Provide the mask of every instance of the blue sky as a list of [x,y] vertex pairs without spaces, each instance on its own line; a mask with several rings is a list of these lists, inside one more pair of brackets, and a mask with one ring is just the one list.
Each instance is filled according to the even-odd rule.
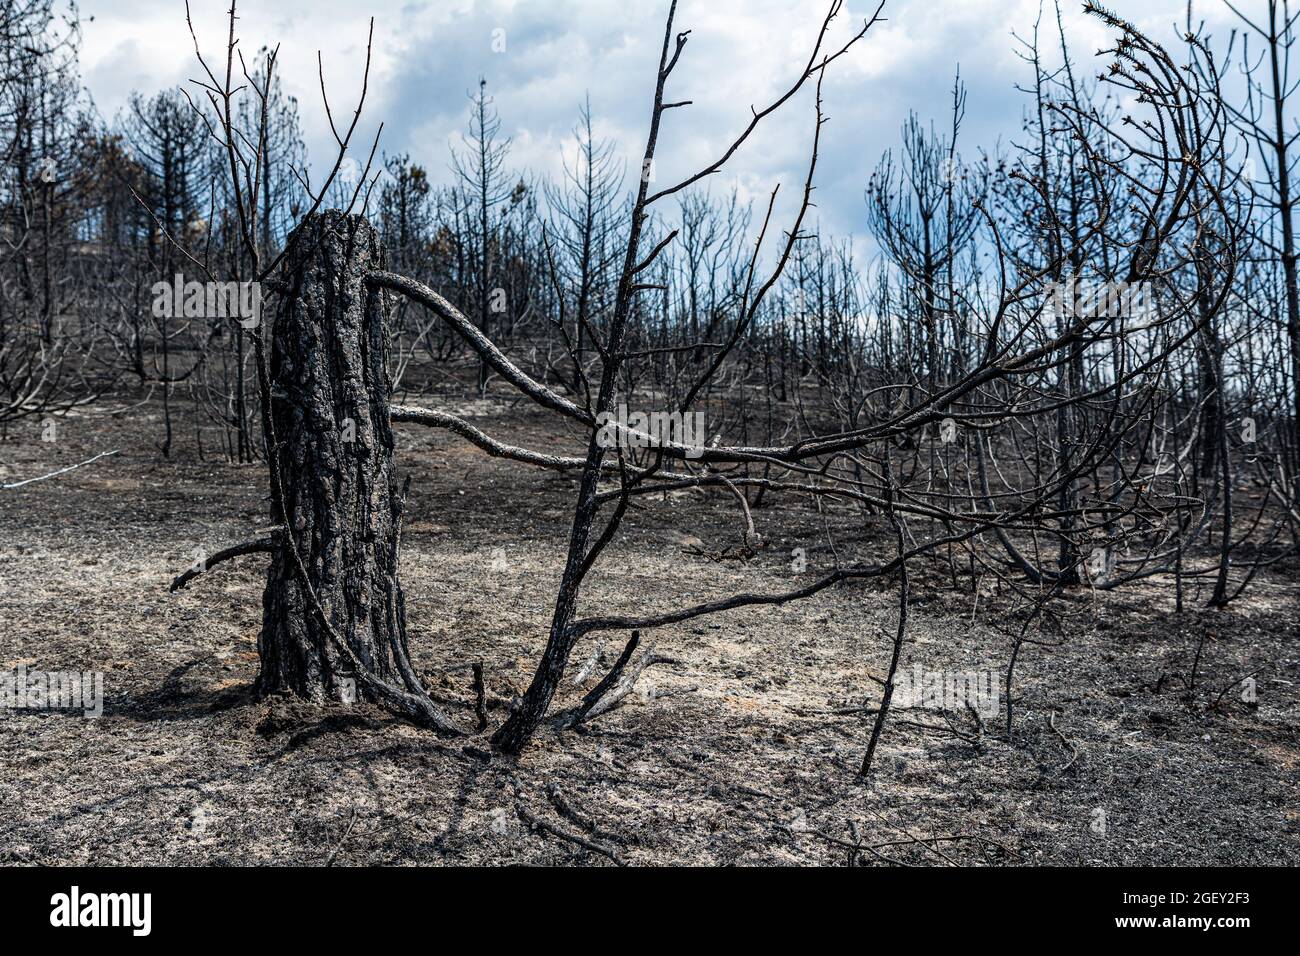
[[[381,151],[408,152],[440,181],[448,178],[449,149],[458,142],[468,115],[467,95],[485,76],[501,117],[503,134],[513,137],[511,165],[556,175],[583,98],[590,94],[598,134],[616,141],[631,170],[639,163],[668,2],[643,0],[242,0],[238,28],[245,51],[279,42],[284,83],[298,98],[312,156],[326,156],[330,139],[316,74],[316,52],[321,51],[335,115],[350,114],[359,85],[369,16],[375,19],[374,64],[365,115],[369,132],[382,119]],[[884,150],[894,145],[909,108],[945,127],[953,75],[958,67],[969,91],[962,141],[966,155],[1008,144],[1019,131],[1023,98],[1013,88],[1030,77],[1012,32],[1028,38],[1041,8],[1037,0],[887,0],[881,23],[849,54],[833,65],[823,90],[827,117],[816,199],[821,229],[840,235],[865,233],[862,189]],[[805,60],[827,4],[821,0],[680,0],[676,28],[692,30],[690,41],[670,84],[669,99],[692,99],[695,105],[667,114],[655,177],[666,184],[712,160],[746,124],[751,104],[763,105],[787,85]],[[132,88],[150,92],[197,76],[183,0],[84,0],[83,77],[101,112],[110,117],[123,107]],[[788,103],[712,183],[719,193],[735,183],[746,196],[763,197],[780,181],[783,195],[796,195],[804,175],[813,114],[809,95]],[[1186,0],[1113,0],[1107,6],[1165,40],[1186,16]],[[1080,0],[1063,0],[1062,9],[1075,57],[1090,74],[1101,68],[1093,54],[1108,43],[1107,30],[1083,14]],[[220,54],[229,0],[191,0],[204,53]],[[1193,11],[1224,41],[1234,20],[1220,0],[1204,0]],[[841,38],[860,26],[876,5],[848,0],[833,35]],[[1043,6],[1043,29],[1052,27],[1051,0]],[[1257,12],[1263,0],[1245,0],[1243,10]]]

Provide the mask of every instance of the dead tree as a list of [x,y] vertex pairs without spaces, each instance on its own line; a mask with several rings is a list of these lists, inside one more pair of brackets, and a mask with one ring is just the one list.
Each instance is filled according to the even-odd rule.
[[[405,603],[398,572],[404,491],[399,491],[394,473],[387,346],[388,310],[383,293],[366,285],[366,274],[384,268],[384,253],[377,232],[361,217],[332,210],[309,216],[295,232],[281,270],[282,304],[275,318],[270,357],[270,403],[266,423],[270,462],[272,538],[223,550],[206,565],[259,550],[272,553],[263,600],[263,625],[259,640],[260,671],[255,686],[260,696],[284,691],[317,702],[366,700],[389,705],[444,732],[458,732],[433,704],[411,666],[407,644]],[[188,583],[193,574],[176,579],[173,590]]]
[[[827,66],[863,37],[879,17],[879,10],[834,54],[822,51],[831,22],[843,9],[840,0],[831,3],[807,62],[786,92],[762,110],[751,109],[752,120],[720,159],[674,185],[651,192],[649,172],[654,162],[661,122],[668,110],[689,105],[689,101],[667,102],[664,89],[686,45],[689,31],[672,34],[677,2],[673,2],[667,17],[639,186],[631,212],[625,259],[609,328],[602,350],[603,363],[593,417],[608,413],[614,403],[628,330],[638,293],[655,287],[639,279],[677,234],[671,233],[645,256],[641,249],[642,233],[653,202],[672,195],[717,172],[744,143],[760,122],[794,96],[811,77],[820,82]],[[525,746],[544,716],[561,679],[570,653],[583,632],[574,626],[582,581],[617,531],[628,502],[625,496],[593,543],[590,538],[599,511],[598,488],[605,452],[594,429],[589,441],[573,519],[566,565],[558,591],[548,642],[533,679],[516,710],[493,737],[493,744],[506,753],[517,753]],[[765,295],[779,277],[800,234],[809,203],[812,171],[816,164],[817,142],[814,136],[809,176],[800,210],[773,275],[750,296],[747,288],[745,318],[750,320]],[[684,399],[683,411],[720,366],[749,323],[740,320],[727,348],[718,352],[700,382]],[[817,96],[817,133],[823,121],[819,89]]]
[[404,602],[396,568],[401,502],[393,470],[393,441],[388,412],[389,383],[386,365],[387,317],[382,294],[367,291],[363,277],[368,270],[383,267],[383,251],[377,232],[362,218],[329,211],[311,217],[299,227],[300,240],[283,268],[291,285],[274,324],[271,355],[272,413],[279,486],[272,497],[272,523],[287,528],[298,544],[280,546],[272,559],[264,599],[263,629],[259,641],[261,668],[257,685],[262,694],[282,689],[316,700],[340,697],[339,677],[351,669],[326,632],[332,628],[375,678],[397,684],[403,679],[401,663],[407,661]]
[[[260,550],[273,554],[265,592],[258,692],[284,691],[316,701],[353,696],[385,704],[445,734],[459,733],[423,689],[409,660],[405,632],[405,608],[398,575],[403,494],[398,492],[393,473],[385,294],[366,285],[366,275],[385,266],[379,237],[362,217],[335,210],[317,212],[342,166],[365,100],[365,83],[350,126],[335,133],[338,154],[319,190],[308,190],[311,204],[303,221],[269,263],[263,259],[261,204],[265,129],[253,139],[235,127],[242,97],[252,97],[266,123],[265,102],[274,81],[275,52],[266,55],[259,83],[241,84],[234,73],[236,11],[232,2],[225,74],[212,71],[194,42],[205,79],[196,82],[211,107],[208,131],[228,167],[240,240],[252,278],[281,297],[269,349],[265,322],[254,322],[252,330],[269,475],[273,533],[269,539],[227,548],[207,563]],[[354,203],[368,179],[369,160],[351,196]],[[187,256],[188,264],[210,278],[205,265]],[[172,589],[183,586],[192,575],[177,578]]]
[[[376,272],[371,283],[420,301],[450,325],[503,379],[543,406],[582,425],[590,437],[584,458],[560,458],[510,446],[445,413],[403,409],[401,418],[452,430],[495,455],[581,473],[567,556],[546,646],[528,690],[492,740],[498,750],[517,754],[543,721],[576,643],[593,632],[663,627],[726,610],[800,600],[841,583],[901,576],[906,562],[952,546],[981,551],[980,541],[991,534],[1033,542],[1063,537],[1080,554],[1122,517],[1137,514],[1146,525],[1164,529],[1171,506],[1144,493],[1140,474],[1121,469],[1103,502],[1061,507],[1062,491],[1091,477],[1141,422],[1153,387],[1198,326],[1185,327],[1186,306],[1145,324],[1102,310],[1074,310],[1055,325],[1015,321],[1027,307],[1041,313],[1043,287],[1060,261],[1028,269],[996,289],[977,352],[961,363],[962,374],[843,431],[806,437],[784,445],[685,447],[660,435],[647,456],[625,455],[629,430],[620,426],[617,461],[608,461],[600,423],[627,388],[628,348],[641,318],[638,296],[663,287],[648,278],[656,261],[678,236],[674,230],[643,253],[643,230],[653,203],[693,185],[719,169],[763,119],[849,47],[827,56],[820,51],[827,25],[842,7],[834,2],[810,59],[785,96],[753,114],[749,126],[717,162],[671,186],[651,192],[644,176],[630,212],[628,246],[612,316],[604,335],[592,339],[601,363],[594,401],[570,401],[529,376],[467,318],[431,289],[402,276]],[[618,532],[631,496],[689,487],[735,492],[743,486],[857,501],[887,515],[925,517],[942,529],[884,561],[841,562],[803,587],[778,592],[737,594],[643,615],[578,616],[584,580]],[[1124,64],[1156,73],[1141,89],[1166,126],[1164,142],[1179,148],[1146,152],[1165,159],[1142,214],[1137,239],[1126,242],[1127,260],[1116,270],[1130,286],[1152,275],[1162,257],[1180,258],[1176,240],[1193,214],[1194,183],[1205,181],[1201,204],[1214,204],[1220,193],[1201,171],[1221,147],[1221,137],[1207,135],[1194,110],[1203,103],[1213,111],[1217,91],[1188,87],[1165,51],[1124,22],[1102,17],[1121,32],[1119,78],[1128,79]],[[980,435],[1023,423],[1035,433],[1061,409],[1092,403],[1107,426],[1083,432],[1067,466],[1056,465],[992,498],[975,490],[938,496],[887,469],[890,442],[914,448],[944,421]],[[674,410],[683,414],[716,376],[753,325],[754,318],[800,240],[813,186],[822,116],[820,99],[802,205],[765,279],[755,265],[773,212],[770,203],[748,268],[738,283],[730,332]],[[651,167],[663,113],[687,102],[667,103],[663,89],[688,39],[684,32],[673,36],[671,11],[662,49],[643,169]],[[1060,368],[1078,353],[1113,354],[1114,372],[1063,392],[1052,384]],[[1100,170],[1115,161],[1075,135],[1090,164]],[[725,473],[748,464],[764,465],[763,478]],[[1091,228],[1096,232],[1131,225],[1103,215]],[[1064,118],[1077,135],[1088,132],[1067,107]],[[995,222],[987,224],[997,249],[1005,249]],[[1232,258],[1229,250],[1222,286],[1230,284]],[[1218,311],[1226,293],[1219,291],[1209,310]],[[1158,532],[1148,546],[1160,548]]]
[[94,343],[75,333],[66,317],[77,309],[69,280],[71,251],[76,243],[75,227],[86,192],[87,166],[82,145],[90,136],[75,70],[81,24],[74,8],[70,16],[61,16],[50,0],[0,3],[0,436],[11,421],[63,412],[94,400],[99,392],[85,376]]

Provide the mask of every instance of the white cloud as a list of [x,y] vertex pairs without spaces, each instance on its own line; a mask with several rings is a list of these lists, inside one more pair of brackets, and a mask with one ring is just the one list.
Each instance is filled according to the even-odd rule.
[[[368,17],[375,17],[375,49],[366,121],[385,124],[381,149],[408,152],[440,178],[467,117],[467,94],[484,75],[513,146],[512,163],[558,175],[562,148],[585,96],[591,96],[599,133],[617,140],[631,172],[639,163],[668,2],[613,0],[278,0],[241,3],[239,33],[246,53],[277,42],[286,90],[299,98],[310,148],[323,156],[330,140],[316,75],[316,50],[322,50],[335,116],[350,115],[362,72]],[[832,67],[825,86],[827,116],[817,198],[821,220],[836,233],[863,231],[862,187],[883,150],[893,145],[909,108],[943,123],[956,66],[970,88],[964,142],[968,153],[1016,135],[1023,103],[1013,86],[1029,79],[1011,32],[1028,37],[1040,8],[1037,0],[891,0],[867,38]],[[695,105],[667,114],[656,173],[665,183],[714,159],[748,122],[750,104],[763,105],[782,90],[805,61],[827,0],[681,0],[676,28],[692,30],[687,50],[670,83],[669,99],[692,99]],[[95,19],[86,26],[82,72],[102,112],[111,117],[135,87],[148,92],[198,75],[181,0],[83,0],[82,11]],[[791,201],[802,183],[813,116],[809,90],[773,117],[714,185],[718,190],[739,181],[752,196],[764,197],[778,180]],[[1109,6],[1165,39],[1186,15],[1184,0],[1115,0]],[[1070,0],[1062,15],[1082,72],[1096,73],[1093,53],[1107,41],[1107,29]],[[197,28],[212,67],[221,59],[228,0],[192,0]],[[876,4],[849,0],[831,39],[834,48],[871,13]],[[1043,11],[1044,44],[1055,45],[1051,3]],[[1229,15],[1220,5],[1205,5],[1213,25],[1225,24]],[[505,51],[493,52],[494,31],[504,31]]]

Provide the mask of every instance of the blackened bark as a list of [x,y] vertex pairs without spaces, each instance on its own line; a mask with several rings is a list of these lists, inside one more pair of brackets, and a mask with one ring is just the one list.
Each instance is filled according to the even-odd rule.
[[418,692],[407,656],[404,600],[396,572],[401,500],[393,477],[393,442],[388,409],[390,382],[386,365],[387,309],[382,292],[365,286],[365,273],[385,266],[380,237],[363,218],[330,211],[307,218],[283,268],[290,288],[274,322],[271,355],[271,421],[279,481],[272,491],[272,522],[286,528],[269,569],[259,650],[262,664],[257,684],[258,693],[285,691],[314,700],[378,699],[373,680],[357,676],[357,669],[392,687]]

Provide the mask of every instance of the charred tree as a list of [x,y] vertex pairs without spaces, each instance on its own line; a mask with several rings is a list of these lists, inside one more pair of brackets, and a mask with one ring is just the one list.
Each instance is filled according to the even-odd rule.
[[393,442],[388,407],[390,384],[386,365],[387,307],[382,292],[366,288],[366,272],[384,266],[384,252],[377,232],[361,217],[330,211],[311,216],[303,223],[283,270],[289,284],[273,330],[270,365],[271,389],[268,443],[272,450],[272,517],[281,530],[266,584],[257,689],[262,694],[282,690],[315,700],[338,699],[352,686],[363,700],[381,696],[359,671],[378,681],[417,690],[407,653],[404,601],[397,570],[401,499],[393,473]]

